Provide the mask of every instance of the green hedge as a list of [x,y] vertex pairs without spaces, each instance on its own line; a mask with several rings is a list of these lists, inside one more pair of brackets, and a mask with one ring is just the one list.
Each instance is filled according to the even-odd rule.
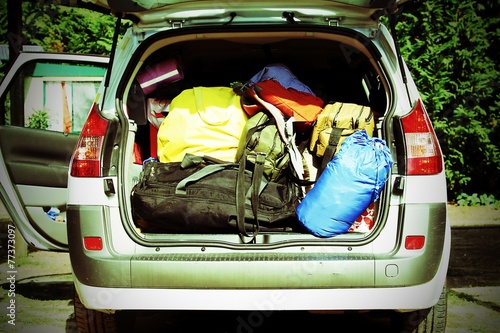
[[402,53],[412,73],[434,125],[444,153],[450,200],[476,193],[493,195],[500,200],[500,152],[498,143],[500,138],[500,81],[498,57],[500,53],[499,4],[497,0],[484,1],[462,0],[441,0],[439,1],[424,1],[417,10],[402,15],[396,27]]

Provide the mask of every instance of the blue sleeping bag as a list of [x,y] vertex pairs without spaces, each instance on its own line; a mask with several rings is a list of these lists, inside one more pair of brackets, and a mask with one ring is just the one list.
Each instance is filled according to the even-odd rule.
[[296,212],[299,221],[309,232],[318,237],[330,237],[347,232],[352,224],[371,203],[376,201],[385,184],[393,162],[390,152],[384,140],[369,137],[365,130],[360,130],[346,138],[339,151],[327,165],[314,186],[307,194],[298,206]]

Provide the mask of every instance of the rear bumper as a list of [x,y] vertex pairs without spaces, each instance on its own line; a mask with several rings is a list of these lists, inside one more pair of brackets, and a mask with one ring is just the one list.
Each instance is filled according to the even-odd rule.
[[233,310],[263,311],[286,310],[381,310],[385,309],[398,310],[429,308],[436,304],[443,287],[443,276],[437,276],[433,280],[423,285],[391,288],[359,288],[337,289],[265,289],[252,290],[230,289],[223,290],[203,289],[186,289],[102,288],[89,286],[76,282],[76,288],[82,302],[87,308],[101,310],[124,310],[128,309],[159,310]]
[[[298,253],[275,253],[276,259],[271,261],[272,253],[263,253],[259,256],[245,259],[245,253],[229,253],[211,254],[218,260],[208,260],[207,252],[200,252],[200,248],[190,249],[191,253],[181,253],[159,254],[169,249],[152,248],[149,255],[138,254],[139,246],[128,240],[120,223],[101,223],[110,219],[116,222],[112,212],[102,206],[73,206],[69,216],[76,217],[69,222],[70,252],[77,290],[83,303],[87,308],[103,310],[138,309],[272,310],[354,310],[377,309],[418,309],[433,306],[438,300],[445,282],[449,257],[451,233],[446,218],[446,209],[441,205],[416,205],[406,206],[404,218],[409,221],[409,216],[431,216],[436,218],[427,227],[428,251],[415,256],[401,250],[385,254],[374,254],[370,244],[367,248],[357,247],[355,256],[348,248],[337,247],[328,257],[319,258],[326,253],[310,252],[305,256]],[[105,246],[100,252],[85,251],[81,240],[84,235],[95,235],[102,236]],[[401,268],[398,277],[388,277],[387,267],[391,265],[396,265]],[[111,245],[110,234],[116,239],[121,239],[121,248]]]

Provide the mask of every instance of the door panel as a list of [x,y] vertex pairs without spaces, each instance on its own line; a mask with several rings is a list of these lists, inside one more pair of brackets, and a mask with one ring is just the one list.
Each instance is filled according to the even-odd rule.
[[[51,242],[63,246],[67,245],[66,224],[65,220],[67,192],[67,183],[69,163],[78,135],[74,134],[65,134],[53,131],[41,130],[12,126],[0,126],[0,146],[5,164],[8,177],[13,184],[17,197],[12,199],[19,201],[25,210],[22,214],[26,216],[31,226]],[[60,211],[58,218],[52,218],[47,214],[50,209]]]
[[68,166],[78,135],[51,131],[27,128],[11,126],[3,126],[0,130],[0,144],[2,152],[11,180],[18,185],[29,185],[64,188],[67,186],[68,172]]

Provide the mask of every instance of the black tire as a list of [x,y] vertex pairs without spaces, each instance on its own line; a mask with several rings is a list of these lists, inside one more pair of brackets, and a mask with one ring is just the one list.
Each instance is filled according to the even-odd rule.
[[79,333],[112,333],[133,332],[135,317],[131,314],[126,314],[122,311],[117,311],[113,313],[107,313],[95,310],[87,309],[80,300],[78,294],[75,289],[74,294],[74,309],[76,324]]
[[400,333],[444,333],[446,328],[447,310],[447,288],[445,286],[436,305],[428,309],[424,309],[410,312],[401,313],[397,313],[393,321],[393,331]]

